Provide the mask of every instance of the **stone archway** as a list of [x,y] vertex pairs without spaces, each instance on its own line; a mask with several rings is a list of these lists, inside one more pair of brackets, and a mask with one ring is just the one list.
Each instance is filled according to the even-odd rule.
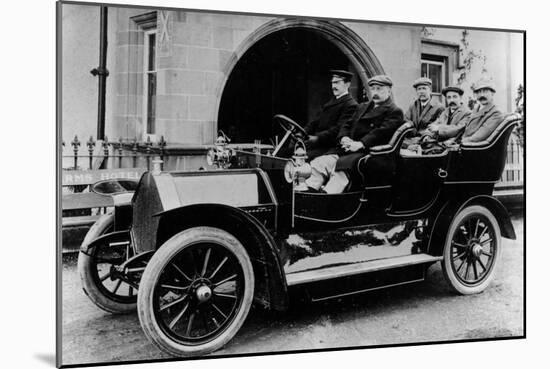
[[360,37],[350,29],[337,21],[301,19],[294,18],[290,19],[275,19],[258,28],[245,39],[234,52],[224,69],[224,79],[218,94],[215,115],[218,119],[218,129],[227,116],[224,109],[219,107],[228,100],[223,100],[225,91],[231,91],[234,83],[231,79],[234,73],[241,74],[242,63],[248,62],[248,58],[250,53],[277,34],[295,32],[315,34],[315,37],[324,39],[324,44],[332,49],[334,53],[344,57],[356,74],[362,86],[366,86],[368,78],[373,75],[384,73],[383,67],[372,51]]

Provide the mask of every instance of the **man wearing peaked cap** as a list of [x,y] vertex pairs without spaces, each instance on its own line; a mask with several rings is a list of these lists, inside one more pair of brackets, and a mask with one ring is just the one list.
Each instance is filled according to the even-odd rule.
[[333,70],[329,70],[330,75],[339,77],[347,81],[351,81],[353,77],[353,73],[350,72],[346,70],[342,70],[334,69]]
[[386,75],[377,75],[370,78],[367,83],[369,86],[374,85],[388,86],[391,87],[393,86],[393,83],[390,77]]
[[413,88],[417,88],[418,86],[422,86],[424,85],[432,87],[432,82],[430,78],[424,77],[420,77],[413,82]]
[[444,107],[438,102],[432,99],[432,82],[430,78],[422,77],[414,81],[413,86],[416,92],[417,98],[409,107],[405,115],[406,119],[413,122],[417,132],[421,135],[425,133],[427,126],[435,121],[444,109]]
[[342,124],[352,116],[356,108],[357,103],[349,93],[349,88],[353,74],[345,70],[330,70],[331,80],[331,85],[333,98],[321,107],[321,111],[316,118],[304,127],[305,131],[309,136],[306,142],[308,158],[312,160],[317,157],[322,155],[330,149],[336,146],[336,137]]
[[429,125],[425,134],[433,138],[437,137],[440,140],[446,140],[457,136],[463,131],[471,113],[469,109],[462,104],[462,97],[464,92],[459,86],[448,86],[442,90],[447,106],[435,122]]
[[498,110],[494,104],[494,95],[496,92],[494,81],[484,78],[475,83],[472,89],[476,99],[480,104],[476,110],[471,114],[465,128],[462,138],[462,143],[473,142],[477,142],[485,140],[496,128],[504,118],[503,114]]
[[383,75],[378,75],[369,79],[367,84],[372,98],[370,102],[360,104],[352,117],[341,126],[337,139],[340,147],[330,150],[324,155],[311,162],[312,176],[306,180],[306,184],[313,190],[320,190],[325,182],[324,191],[328,193],[342,193],[349,183],[347,173],[361,157],[367,154],[370,148],[374,146],[388,143],[396,130],[404,122],[402,110],[395,105],[391,98],[391,88],[393,84],[390,77]]
[[476,82],[476,83],[473,88],[474,92],[478,91],[482,89],[486,89],[490,90],[494,93],[496,93],[496,90],[494,82],[490,79],[486,78],[483,78]]
[[450,85],[452,86],[445,87],[442,91],[442,94],[445,96],[447,92],[455,92],[460,96],[462,97],[464,93],[463,89],[458,86],[454,85]]

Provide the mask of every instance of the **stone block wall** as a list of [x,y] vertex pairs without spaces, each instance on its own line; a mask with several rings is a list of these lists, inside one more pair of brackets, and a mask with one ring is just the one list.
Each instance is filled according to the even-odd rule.
[[[216,135],[218,110],[223,89],[231,69],[244,51],[243,44],[260,38],[258,30],[276,18],[270,17],[178,11],[160,11],[156,13],[157,45],[156,71],[157,75],[156,120],[157,138],[163,135],[168,143],[174,145],[201,145],[213,143]],[[95,135],[97,128],[97,77],[90,75],[90,70],[98,65],[99,49],[99,6],[63,4],[62,31],[62,133],[68,149],[75,133],[82,142]],[[109,7],[108,28],[108,69],[105,131],[110,140],[116,140],[120,137],[143,139],[144,89],[144,30],[134,19],[153,10]],[[361,22],[341,22],[361,38],[377,57],[385,71],[394,81],[394,99],[404,110],[414,98],[412,83],[420,74],[421,44],[421,30],[419,26],[411,26]],[[482,49],[486,58],[484,66],[497,83],[497,104],[504,110],[512,110],[517,86],[523,79],[523,35],[486,31],[471,31],[469,38],[471,49]],[[461,29],[437,29],[434,38],[459,43]],[[479,60],[471,71],[472,81],[482,74]]]
[[[159,49],[157,75],[157,130],[163,133],[168,143],[189,144],[208,144],[213,142],[216,134],[216,124],[219,105],[224,84],[230,72],[229,67],[236,59],[242,42],[272,18],[229,14],[216,14],[170,11],[162,17],[167,20],[168,40]],[[366,23],[350,22],[344,24],[360,35],[379,58],[387,73],[393,77],[396,83],[394,94],[396,101],[405,108],[413,98],[414,92],[410,86],[420,72],[420,27],[399,27]],[[162,29],[164,25],[158,24],[158,30]]]
[[[164,135],[167,143],[197,145],[213,143],[216,135],[216,125],[219,103],[228,71],[228,67],[241,40],[254,31],[256,27],[270,19],[259,17],[249,17],[226,14],[211,14],[176,11],[165,11],[157,26],[158,33],[157,84],[157,131]],[[161,36],[163,27],[167,30],[167,35]]]
[[394,82],[393,91],[394,100],[398,106],[405,110],[415,98],[415,93],[412,87],[414,80],[420,76],[421,56],[421,39],[420,35],[421,27],[413,26],[403,26],[380,24],[357,22],[346,22],[345,24],[362,38],[371,49],[380,61],[386,74],[390,76]]
[[[224,86],[232,67],[243,52],[243,42],[257,36],[257,30],[275,18],[229,14],[214,14],[180,11],[160,11],[156,13],[157,46],[156,69],[157,73],[156,110],[156,122],[157,140],[162,135],[169,144],[186,145],[200,145],[213,143],[216,135],[218,110]],[[108,67],[110,74],[107,80],[107,96],[106,133],[111,141],[120,138],[144,140],[144,30],[136,19],[140,15],[151,13],[150,9],[138,9],[109,7],[108,46]],[[65,55],[74,57],[64,59],[67,66],[65,76],[68,82],[64,82],[64,121],[68,134],[78,133],[81,140],[95,133],[97,122],[97,80],[88,73],[97,63],[99,43],[99,6],[76,7],[72,13],[67,12],[72,18],[67,27],[76,38],[67,44]],[[391,75],[396,83],[394,94],[398,103],[405,105],[414,96],[408,87],[419,73],[420,43],[417,27],[402,27],[346,21],[345,25],[362,37],[380,60],[387,73]],[[73,60],[79,54],[83,65],[78,65],[80,78],[86,78],[86,82],[74,83],[75,78],[70,72],[78,63]],[[86,26],[78,28],[72,27],[81,24]],[[73,139],[67,135],[66,141]],[[75,48],[71,55],[70,48]]]
[[132,21],[132,17],[149,12],[150,10],[126,8],[110,8],[117,18],[111,28],[113,33],[109,40],[109,56],[115,58],[109,66],[110,74],[107,82],[113,86],[113,93],[108,97],[108,101],[114,105],[112,114],[106,123],[106,132],[109,138],[115,140],[121,137],[125,139],[142,139],[143,127],[143,103],[144,79],[143,75],[144,65],[144,32],[136,22]]

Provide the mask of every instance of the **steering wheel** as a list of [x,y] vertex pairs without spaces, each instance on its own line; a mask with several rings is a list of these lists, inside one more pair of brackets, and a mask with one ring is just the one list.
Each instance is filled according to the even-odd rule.
[[296,139],[301,137],[295,136],[300,133],[304,140],[308,135],[306,131],[296,122],[290,118],[282,114],[278,114],[273,117],[273,122],[278,124],[285,132],[289,132],[292,137]]
[[308,135],[307,133],[300,125],[290,118],[282,114],[278,114],[273,117],[273,122],[278,124],[285,132],[285,134],[273,152],[273,156],[275,156],[287,141],[290,136],[295,140],[303,140],[307,139]]

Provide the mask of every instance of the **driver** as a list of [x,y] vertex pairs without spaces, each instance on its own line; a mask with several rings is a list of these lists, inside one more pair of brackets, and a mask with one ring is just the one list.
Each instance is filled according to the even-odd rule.
[[330,70],[333,98],[321,107],[321,111],[315,120],[306,125],[305,130],[309,137],[305,142],[307,149],[308,159],[311,160],[326,153],[330,149],[336,147],[336,137],[343,122],[351,118],[357,107],[357,103],[349,93],[349,88],[353,74],[344,70]]
[[392,80],[387,75],[378,75],[368,79],[368,87],[373,100],[369,102],[360,104],[352,118],[343,124],[339,132],[337,139],[341,146],[331,150],[311,162],[312,174],[305,182],[312,191],[319,191],[327,179],[328,181],[322,190],[327,193],[341,193],[349,183],[345,170],[351,169],[355,162],[364,155],[373,146],[388,143],[395,132],[404,121],[403,111],[393,103],[391,96]]

